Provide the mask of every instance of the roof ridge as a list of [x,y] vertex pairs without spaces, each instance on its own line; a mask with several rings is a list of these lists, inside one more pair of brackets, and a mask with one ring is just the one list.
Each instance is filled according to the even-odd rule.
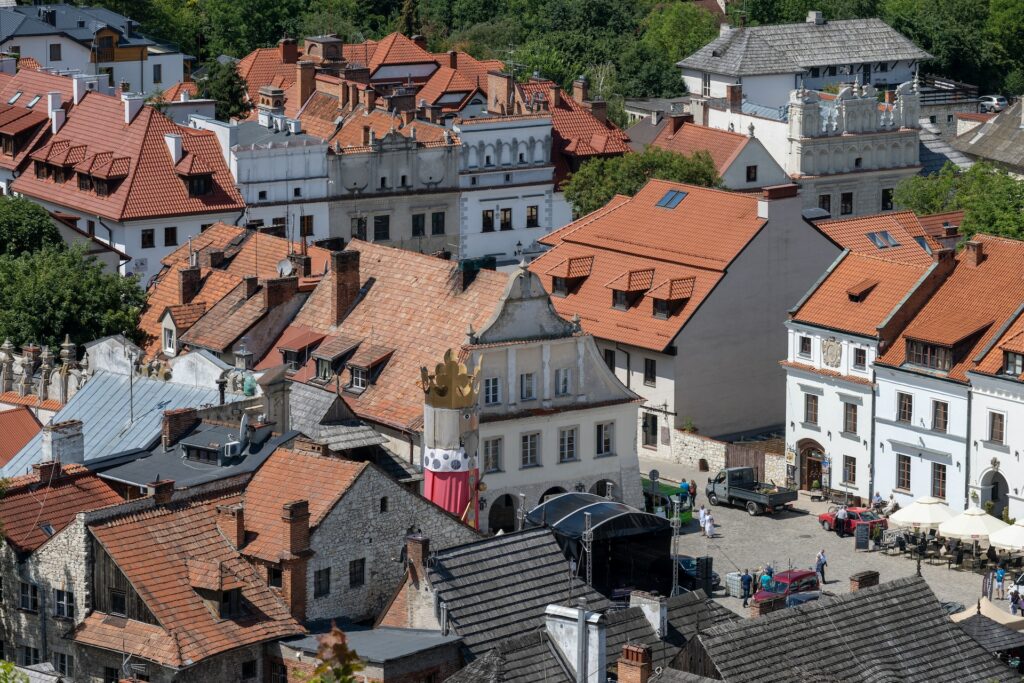
[[[121,514],[97,521],[90,525],[99,527],[110,528],[155,518],[174,515],[186,511],[211,504],[218,500],[236,497],[245,490],[240,486],[232,486],[228,488],[206,492],[201,492],[180,500],[174,500],[168,505],[155,505],[149,508],[136,510],[132,509],[126,510]],[[127,501],[117,505],[128,504],[134,501]],[[113,509],[116,505],[107,507]]]

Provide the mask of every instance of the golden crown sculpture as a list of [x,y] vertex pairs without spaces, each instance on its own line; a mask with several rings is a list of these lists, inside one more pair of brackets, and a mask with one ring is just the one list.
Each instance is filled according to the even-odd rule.
[[434,373],[430,374],[426,367],[421,367],[421,387],[425,394],[425,400],[429,405],[439,408],[463,408],[475,406],[477,400],[479,385],[479,364],[471,370],[457,360],[453,350],[449,349],[445,353],[443,362],[437,364]]

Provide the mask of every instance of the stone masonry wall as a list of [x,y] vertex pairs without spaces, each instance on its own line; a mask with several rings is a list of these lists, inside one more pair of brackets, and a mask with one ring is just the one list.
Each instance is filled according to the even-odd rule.
[[[153,683],[262,683],[265,679],[266,660],[264,656],[264,644],[257,644],[226,652],[206,660],[197,665],[178,672],[138,658],[129,662],[146,666],[146,676]],[[123,659],[121,654],[96,648],[78,646],[77,652],[75,681],[82,683],[103,683],[106,669],[111,668],[122,670]],[[256,676],[242,679],[242,664],[249,661],[256,662]]]
[[764,459],[765,463],[764,481],[769,482],[773,482],[778,485],[783,486],[787,480],[787,468],[786,457],[784,454],[772,453],[765,453]]
[[687,465],[697,468],[701,459],[707,461],[708,471],[715,472],[725,467],[726,453],[726,443],[685,431],[674,429],[672,433],[670,462]]

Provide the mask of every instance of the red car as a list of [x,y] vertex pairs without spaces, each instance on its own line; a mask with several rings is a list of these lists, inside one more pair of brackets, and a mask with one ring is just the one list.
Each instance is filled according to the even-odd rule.
[[[883,529],[887,529],[887,520],[879,516],[868,508],[860,507],[847,507],[847,533],[853,534],[856,526],[869,525],[869,532],[874,532],[874,527],[879,526]],[[835,518],[838,508],[830,507],[828,511],[819,515],[818,520],[825,532],[835,529]]]
[[758,590],[753,598],[758,601],[790,594],[820,590],[818,575],[814,570],[788,570],[774,574],[772,581],[767,589]]

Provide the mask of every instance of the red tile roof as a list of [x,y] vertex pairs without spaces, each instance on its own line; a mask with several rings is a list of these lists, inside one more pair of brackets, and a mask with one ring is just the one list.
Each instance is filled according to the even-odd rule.
[[1005,353],[1024,354],[1024,315],[1018,314],[1016,318],[971,371],[978,373],[1014,379],[1024,383],[1024,374],[1015,377],[1005,374]]
[[0,466],[6,465],[14,455],[18,453],[25,444],[36,434],[41,430],[41,424],[27,407],[21,406],[11,409],[0,409],[0,432],[3,436],[0,440]]
[[677,132],[672,133],[671,125],[665,125],[651,143],[654,147],[688,156],[704,150],[711,156],[719,176],[725,172],[751,139],[751,137],[737,133],[698,125],[686,122]]
[[324,457],[278,448],[259,469],[247,486],[244,498],[247,543],[243,549],[243,554],[275,562],[289,557],[287,527],[282,518],[282,510],[285,503],[306,499],[309,504],[309,526],[311,530],[317,527],[368,466],[367,464],[334,457]]
[[914,339],[946,346],[962,342],[966,347],[958,349],[952,368],[945,376],[952,380],[967,382],[966,372],[974,369],[974,359],[993,339],[1003,324],[1010,320],[1024,299],[1024,277],[1020,268],[1024,260],[1024,242],[980,234],[972,238],[983,246],[984,258],[978,266],[972,265],[968,248],[960,252],[954,271],[905,329],[901,336],[877,362],[881,365],[900,367],[906,362],[906,339]]
[[57,533],[64,529],[78,513],[117,504],[124,501],[110,486],[82,465],[63,465],[61,475],[45,482],[40,482],[38,469],[31,474],[8,480],[6,491],[0,502],[0,519],[3,525],[3,534],[8,543],[18,552],[32,552],[45,543],[51,536],[43,531],[43,525],[47,524]]
[[417,106],[423,100],[429,105],[436,104],[441,97],[448,94],[457,94],[465,96],[456,104],[447,104],[442,107],[446,110],[456,110],[460,109],[465,99],[478,89],[475,82],[455,69],[443,66],[436,71],[416,95]]
[[[919,244],[916,238],[922,238],[933,252],[942,247],[927,234],[915,213],[909,211],[874,214],[856,218],[817,222],[816,226],[842,248],[858,253],[876,256],[887,260],[913,264],[926,265],[932,262],[932,255]],[[879,248],[868,235],[887,232],[898,245]]]
[[[273,85],[286,89],[292,85],[296,79],[297,67],[295,63],[284,63],[281,58],[280,50],[277,46],[269,48],[258,48],[241,59],[236,65],[236,69],[239,74],[246,82],[250,101],[254,103],[258,101],[258,90],[265,85]],[[299,47],[298,54],[299,60],[303,59],[302,51]]]
[[[238,503],[241,496],[228,494],[218,498],[197,499],[130,515],[92,526],[92,533],[126,577],[167,635],[166,641],[153,629],[144,629],[143,635],[153,639],[153,657],[162,657],[161,663],[173,666],[199,662],[204,659],[238,647],[300,634],[304,629],[292,619],[284,601],[261,580],[254,569],[218,530],[216,506]],[[241,588],[243,600],[251,606],[249,614],[238,618],[220,619],[213,614],[189,582],[189,562],[197,561],[218,563],[225,575]],[[88,638],[91,623],[79,628],[75,638]],[[137,629],[136,622],[124,621],[124,635],[128,641],[128,628]],[[102,632],[91,636],[96,640],[108,639],[112,633]],[[175,644],[168,652],[168,643]]]
[[457,144],[458,137],[449,131],[446,127],[420,120],[415,120],[406,125],[400,116],[388,111],[376,108],[367,113],[360,104],[345,120],[341,127],[328,141],[331,148],[343,152],[347,151],[356,152],[368,150],[363,141],[364,128],[368,126],[378,140],[393,131],[407,137],[415,135],[417,141],[423,145],[444,144],[444,136],[447,131],[452,144]]
[[336,121],[341,114],[339,109],[338,96],[321,90],[316,90],[302,107],[297,116],[301,122],[304,133],[326,140],[331,138],[337,129],[338,125]]
[[[48,121],[46,95],[50,92],[57,92],[61,94],[62,107],[67,111],[71,108],[73,81],[69,78],[46,73],[26,70],[0,80],[0,102],[4,105],[0,110],[0,119],[7,124],[5,132],[12,134],[19,128],[25,130],[34,126],[39,126],[32,136],[24,142],[14,157],[0,155],[0,167],[12,171],[21,167],[26,158],[50,133],[49,125],[42,125]],[[41,97],[32,109],[27,108],[27,104],[37,97]],[[21,94],[12,105],[8,105],[9,100],[20,92]]]
[[40,401],[38,396],[22,396],[16,391],[9,391],[0,393],[0,406],[4,405],[15,406],[25,406],[55,412],[60,410],[64,404],[59,401],[52,399],[48,399],[44,401]]
[[[30,197],[54,203],[77,211],[118,221],[243,210],[244,204],[227,167],[214,133],[179,126],[149,106],[143,106],[129,125],[124,122],[124,106],[120,99],[90,91],[70,113],[54,141],[85,147],[85,160],[75,168],[102,177],[124,177],[123,181],[108,196],[101,196],[92,190],[81,190],[73,178],[63,183],[36,177],[34,173],[24,173],[14,181],[13,189]],[[185,156],[195,155],[212,169],[213,191],[206,196],[190,197],[184,180],[176,171],[164,135],[170,133],[181,135]]]
[[72,638],[77,643],[119,653],[123,653],[171,667],[179,667],[183,665],[180,652],[174,637],[160,626],[94,611],[76,628]]
[[18,71],[24,70],[37,71],[42,66],[38,61],[31,57],[21,57],[18,61],[16,67]]
[[[532,263],[530,269],[540,276],[545,288],[552,291],[552,276],[547,273],[569,259],[593,258],[590,274],[564,297],[552,296],[552,302],[559,314],[567,319],[579,314],[583,329],[594,336],[659,351],[669,345],[725,273],[727,267],[766,222],[757,216],[758,197],[651,179],[633,198],[617,197],[607,206],[546,237],[544,242],[555,246]],[[672,292],[690,295],[681,310],[665,319],[653,316],[653,300]],[[612,308],[610,285],[640,294],[639,302],[627,310]],[[671,190],[682,190],[688,195],[673,209],[655,206]]]
[[964,211],[960,210],[935,214],[924,215],[918,216],[918,221],[927,234],[936,239],[943,237],[945,232],[945,224],[948,223],[951,227],[958,228],[962,223],[964,216]]
[[182,93],[188,92],[190,98],[197,98],[199,91],[197,84],[193,81],[183,81],[174,84],[162,91],[162,100],[166,102],[173,102],[180,101]]
[[380,67],[386,65],[426,63],[436,63],[434,56],[414,43],[411,39],[400,33],[396,32],[385,37],[375,44],[375,48],[367,66],[370,68],[371,76]]

